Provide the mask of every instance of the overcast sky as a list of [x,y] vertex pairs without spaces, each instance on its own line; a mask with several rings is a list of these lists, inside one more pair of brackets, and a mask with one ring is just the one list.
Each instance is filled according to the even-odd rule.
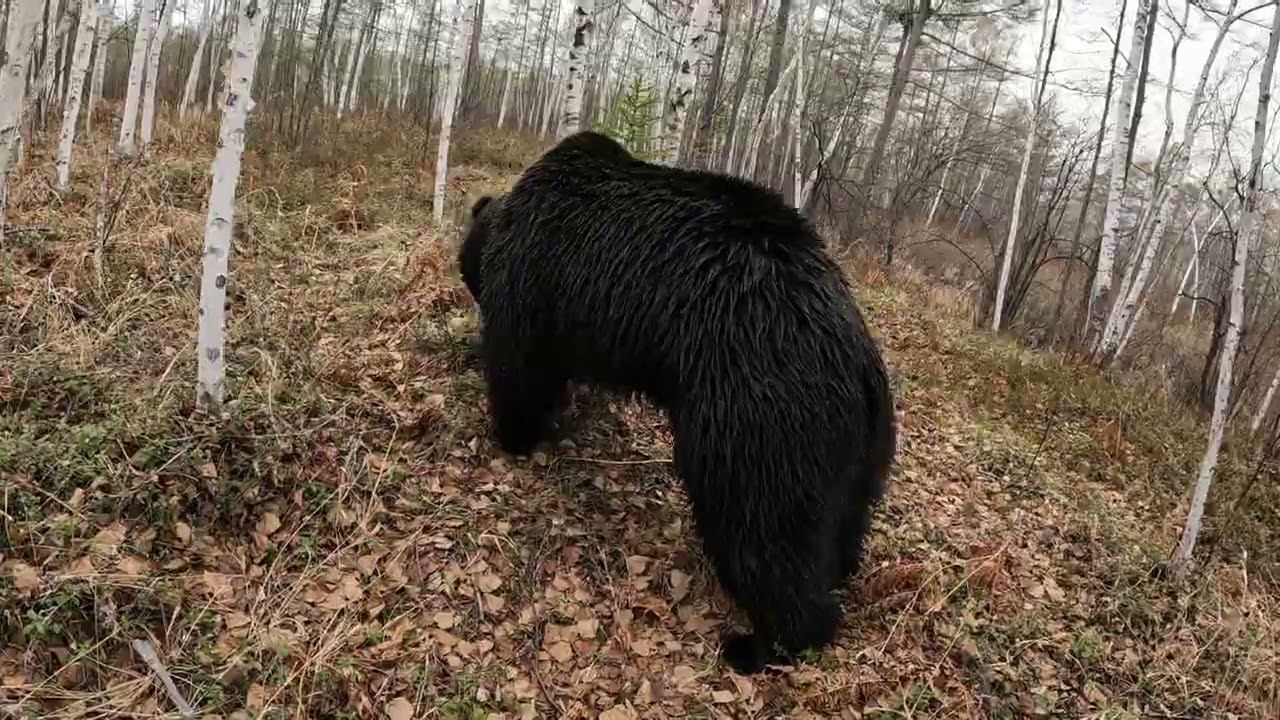
[[[1064,0],[1051,76],[1060,106],[1071,116],[1096,121],[1102,110],[1102,99],[1121,2],[1117,0]],[[1237,122],[1236,143],[1249,141],[1261,58],[1264,52],[1273,10],[1269,7],[1257,10],[1235,24],[1215,62],[1209,87],[1224,70],[1236,76],[1228,85],[1231,100],[1243,79],[1243,74],[1255,60],[1260,60],[1248,79]],[[1139,156],[1155,154],[1163,134],[1166,86],[1170,75],[1173,39],[1185,8],[1182,0],[1163,0],[1156,31],[1144,117],[1137,140]],[[1174,141],[1181,140],[1181,130],[1191,97],[1218,28],[1203,12],[1192,6],[1187,23],[1189,34],[1180,47],[1173,83]],[[1040,33],[1039,15],[1035,21],[1020,27],[1019,66],[1028,69],[1034,68]],[[1138,0],[1129,0],[1121,46],[1122,59],[1128,54]],[[1211,150],[1212,142],[1207,132],[1197,139],[1199,155]],[[1228,0],[1206,0],[1204,6],[1225,10]],[[1261,0],[1241,0],[1236,12],[1256,6]],[[1030,94],[1029,81],[1024,81],[1023,94]]]

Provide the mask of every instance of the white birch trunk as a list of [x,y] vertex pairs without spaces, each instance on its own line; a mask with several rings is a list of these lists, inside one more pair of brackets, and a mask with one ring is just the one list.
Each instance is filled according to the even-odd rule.
[[203,66],[203,59],[213,23],[213,16],[216,11],[216,7],[211,10],[208,0],[206,0],[203,7],[201,24],[196,48],[185,83],[179,106],[179,118],[185,120],[189,115],[195,100],[195,96]]
[[160,62],[164,44],[171,26],[172,14],[177,0],[164,0],[164,5],[155,33],[150,45],[146,73],[144,78],[141,127],[141,145],[144,153],[150,145],[153,138]]
[[1170,308],[1169,314],[1172,319],[1176,314],[1181,300],[1192,274],[1193,269],[1198,263],[1198,257],[1200,250],[1200,244],[1198,232],[1195,223],[1195,218],[1193,217],[1190,227],[1190,232],[1192,236],[1193,248],[1193,254],[1189,259],[1185,270]]
[[128,77],[125,102],[123,110],[118,146],[122,155],[131,156],[136,150],[135,138],[142,95],[143,78],[148,58],[148,49],[156,28],[155,0],[141,0]]
[[448,22],[448,37],[450,52],[447,69],[447,84],[441,112],[441,123],[434,185],[433,214],[437,226],[443,222],[444,203],[447,184],[448,160],[454,115],[457,106],[467,45],[468,28],[471,23],[472,0],[459,0],[452,0]]
[[[1129,325],[1135,322],[1135,307],[1145,286],[1172,210],[1171,199],[1183,183],[1200,126],[1200,112],[1205,102],[1205,93],[1212,67],[1234,18],[1236,0],[1231,0],[1200,74],[1184,124],[1182,142],[1175,148],[1169,163],[1170,169],[1153,199],[1153,222],[1149,230],[1150,234],[1134,277],[1124,284],[1109,316],[1097,349],[1097,357],[1102,361],[1110,357],[1113,362],[1122,353],[1117,345],[1122,337],[1132,334]],[[1166,109],[1171,105],[1172,86],[1168,86]]]
[[1280,388],[1280,367],[1278,367],[1271,383],[1255,414],[1250,426],[1250,434],[1255,435],[1264,421],[1278,388]]
[[365,60],[369,54],[369,48],[372,44],[374,31],[371,17],[369,27],[359,47],[352,74],[348,85],[346,97],[340,110],[339,115],[344,111],[349,113],[355,110],[359,94],[359,84],[363,76]]
[[1132,118],[1132,104],[1142,51],[1145,41],[1148,13],[1153,11],[1153,0],[1140,0],[1129,52],[1126,58],[1127,65],[1112,117],[1112,134],[1115,139],[1112,148],[1107,198],[1103,211],[1104,222],[1100,241],[1097,267],[1090,294],[1088,312],[1092,333],[1098,333],[1102,324],[1102,303],[1111,290],[1116,246],[1120,222],[1120,213],[1124,190],[1126,160],[1130,143],[1130,122]]
[[355,37],[349,37],[345,43],[346,53],[342,55],[341,64],[338,69],[338,75],[336,79],[335,91],[329,99],[329,104],[334,107],[340,117],[342,106],[346,95],[348,86],[348,80],[356,51],[356,43],[362,38],[362,31],[356,33]]
[[4,47],[5,51],[4,64],[0,69],[0,243],[3,242],[8,173],[15,162],[25,99],[27,74],[41,13],[41,0],[13,0],[10,6]]
[[763,98],[764,109],[758,116],[747,137],[747,143],[743,158],[743,162],[737,172],[746,178],[755,169],[759,149],[763,139],[763,131],[766,124],[771,123],[783,93],[783,89],[789,81],[790,75],[795,69],[799,55],[794,55],[779,77],[778,83],[768,98]]
[[1028,123],[1020,172],[1016,183],[1008,234],[1004,247],[1001,268],[997,284],[991,330],[998,333],[1002,326],[1004,305],[1014,252],[1020,226],[1022,204],[1029,173],[1041,112],[1041,75],[1044,74],[1049,30],[1050,3],[1046,2],[1042,12],[1041,34],[1032,86],[1031,114]]
[[98,6],[91,0],[83,0],[74,50],[67,94],[63,110],[63,120],[56,163],[57,181],[57,189],[63,193],[69,188],[71,160],[75,140],[78,116],[81,103],[98,16]]
[[1227,423],[1233,379],[1234,362],[1240,338],[1244,301],[1244,286],[1250,241],[1260,221],[1259,199],[1263,177],[1263,159],[1273,75],[1280,41],[1280,5],[1276,5],[1273,15],[1267,52],[1262,70],[1254,129],[1251,163],[1244,215],[1236,236],[1231,282],[1229,317],[1220,353],[1219,372],[1208,445],[1201,463],[1184,531],[1169,566],[1175,576],[1185,576],[1200,531],[1205,506],[1214,475]]
[[[217,83],[217,76],[221,73],[224,77],[228,67],[221,62],[221,49],[216,41],[214,45],[210,50],[209,59],[209,80],[207,84],[204,105],[204,114],[209,115],[213,109],[213,100]],[[224,21],[222,28],[222,33],[219,37],[225,42],[227,34],[227,27]],[[224,14],[230,10],[224,0],[223,7]],[[297,66],[301,69],[303,63],[299,62]]]
[[594,28],[594,0],[579,0],[573,9],[574,31],[573,42],[569,53],[560,126],[557,132],[557,138],[562,139],[577,132],[581,124],[581,114],[586,82],[584,71],[590,61],[591,40]]
[[105,78],[107,46],[110,34],[113,10],[112,0],[102,0],[99,10],[99,15],[96,30],[96,47],[94,53],[93,67],[85,123],[85,133],[91,132],[94,113],[102,96]]
[[225,308],[235,206],[235,196],[245,142],[246,119],[253,106],[251,93],[259,46],[267,11],[259,0],[242,0],[227,77],[228,91],[225,95],[217,152],[211,168],[212,180],[205,231],[202,278],[198,314],[198,374],[196,388],[198,406],[215,411],[223,401],[225,374]]
[[58,65],[62,49],[69,36],[80,6],[76,1],[72,0],[58,17],[57,26],[49,29],[49,35],[44,59],[34,77],[29,93],[32,98],[43,97],[46,103],[52,103],[51,95],[56,83],[56,77],[59,70]]
[[814,189],[821,169],[829,160],[840,141],[846,124],[846,117],[842,115],[835,130],[823,147],[819,160],[811,169],[805,181],[796,204],[797,208],[803,211],[807,205]]
[[562,106],[562,98],[565,87],[559,80],[559,75],[555,74],[550,80],[540,128],[540,135],[545,136],[550,132],[551,126],[551,120],[554,115],[554,109]]
[[501,129],[504,125],[509,106],[511,93],[511,89],[514,72],[510,67],[506,72],[500,103],[500,108],[498,122],[498,128]]
[[674,165],[678,164],[689,100],[692,96],[697,66],[705,57],[703,46],[712,42],[712,29],[709,24],[713,14],[712,5],[714,0],[695,0],[687,22],[688,29],[687,38],[680,50],[674,86],[667,102],[667,122],[663,137],[663,156],[665,164]]
[[945,163],[943,172],[939,182],[939,186],[931,205],[926,220],[925,227],[926,231],[932,224],[944,193],[946,184],[952,164],[954,160],[954,156],[950,156]]
[[792,136],[790,145],[792,150],[792,200],[796,207],[802,209],[800,202],[802,190],[803,139],[804,135],[801,130],[807,90],[804,73],[806,42],[813,10],[816,6],[816,0],[811,0],[805,22],[799,29],[799,41],[796,53],[799,57],[797,63],[797,79],[792,112],[791,131]]

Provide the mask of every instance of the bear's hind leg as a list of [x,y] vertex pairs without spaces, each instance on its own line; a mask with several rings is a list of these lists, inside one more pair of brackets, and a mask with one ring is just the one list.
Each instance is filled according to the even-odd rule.
[[843,511],[836,536],[837,547],[835,552],[840,562],[840,571],[836,581],[838,583],[856,574],[860,566],[864,547],[864,539],[870,524],[870,507],[867,501],[857,500]]

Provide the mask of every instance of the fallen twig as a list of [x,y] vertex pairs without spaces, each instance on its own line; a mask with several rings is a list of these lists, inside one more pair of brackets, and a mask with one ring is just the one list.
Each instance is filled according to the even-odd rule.
[[591,458],[575,456],[561,456],[561,459],[582,462],[610,465],[632,465],[655,464],[663,464],[672,462],[672,458],[660,458],[637,460],[611,460]]
[[135,651],[158,677],[163,685],[168,696],[185,720],[194,720],[197,716],[194,710],[182,696],[151,644],[144,640],[133,640],[132,646]]

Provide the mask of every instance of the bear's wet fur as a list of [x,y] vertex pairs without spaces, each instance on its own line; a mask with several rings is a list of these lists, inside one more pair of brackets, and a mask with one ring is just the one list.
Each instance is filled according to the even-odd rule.
[[881,495],[895,450],[894,408],[885,367],[842,273],[811,226],[776,193],[741,179],[640,162],[606,136],[588,132],[568,137],[528,168],[507,195],[477,202],[460,253],[461,274],[482,311],[481,343],[495,435],[504,451],[526,455],[549,434],[573,380],[644,393],[667,412],[672,427],[675,465],[691,501],[699,534],[724,588],[749,617],[754,632],[725,638],[724,657],[738,672],[758,672],[765,665],[830,643],[837,632],[841,612],[831,590],[858,567],[871,509]]

